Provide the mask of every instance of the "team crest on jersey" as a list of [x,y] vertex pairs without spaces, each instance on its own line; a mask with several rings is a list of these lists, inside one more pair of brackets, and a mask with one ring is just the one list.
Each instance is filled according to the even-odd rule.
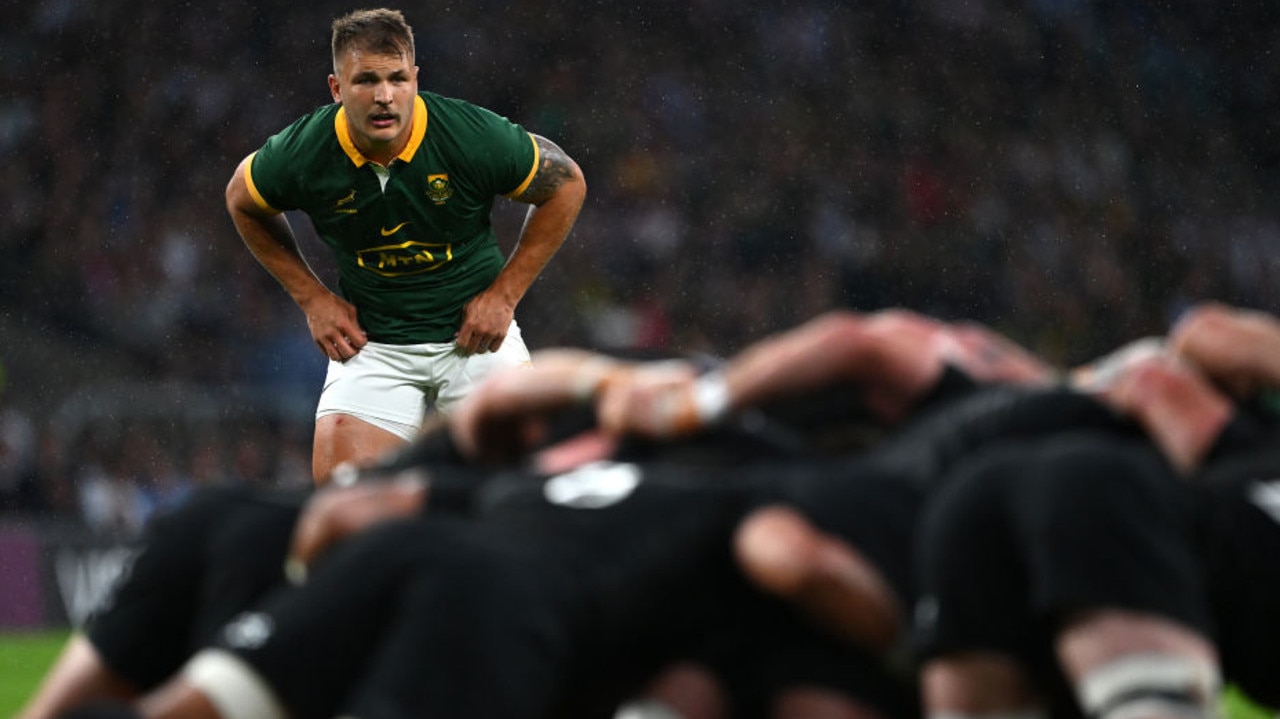
[[438,205],[443,204],[453,195],[454,190],[450,183],[448,174],[433,174],[428,176],[426,194],[428,198]]

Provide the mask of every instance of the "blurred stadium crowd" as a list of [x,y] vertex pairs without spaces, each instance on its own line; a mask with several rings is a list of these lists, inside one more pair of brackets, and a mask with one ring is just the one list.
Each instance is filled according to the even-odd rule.
[[[443,2],[403,7],[416,32],[421,87],[489,107],[560,143],[583,167],[591,191],[574,234],[517,312],[531,348],[570,344],[598,347],[662,347],[723,353],[831,307],[907,306],[941,316],[979,318],[1061,362],[1078,361],[1135,336],[1159,332],[1191,301],[1210,297],[1280,311],[1280,214],[1271,198],[1280,169],[1280,7],[1273,3],[1046,0],[795,0],[756,4],[737,0]],[[306,482],[310,410],[324,367],[296,308],[243,248],[223,209],[223,188],[238,160],[293,118],[328,100],[328,22],[350,3],[228,0],[169,3],[0,0],[0,175],[0,320],[27,332],[0,347],[6,375],[0,401],[0,515],[34,511],[76,516],[103,530],[132,531],[154,507],[207,480]],[[137,384],[225,389],[221,405],[192,418],[185,389],[160,402],[136,399]],[[237,397],[303,397],[264,411],[236,407]],[[500,235],[522,219],[504,205],[497,213]],[[324,273],[324,255],[312,244],[308,255]],[[76,366],[86,383],[63,381]],[[136,390],[105,392],[123,379]]]

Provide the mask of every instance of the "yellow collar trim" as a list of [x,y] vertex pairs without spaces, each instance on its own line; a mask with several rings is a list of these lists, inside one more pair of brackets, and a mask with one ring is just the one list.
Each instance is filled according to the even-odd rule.
[[[419,94],[414,100],[413,125],[409,141],[404,149],[396,157],[406,163],[411,161],[419,148],[425,135],[428,121],[427,108],[423,99]],[[334,127],[336,136],[342,148],[351,161],[358,167],[362,166],[370,160],[359,151],[351,139],[345,109],[340,107],[334,119]]]

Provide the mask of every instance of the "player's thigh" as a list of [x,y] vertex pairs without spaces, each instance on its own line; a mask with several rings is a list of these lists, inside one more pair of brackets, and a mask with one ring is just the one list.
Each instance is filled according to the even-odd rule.
[[430,365],[449,356],[447,345],[424,345],[402,346],[368,343],[360,352],[345,362],[330,361],[316,412],[317,420],[330,415],[348,415],[397,434],[407,432],[411,436],[421,424],[427,401],[434,388]]

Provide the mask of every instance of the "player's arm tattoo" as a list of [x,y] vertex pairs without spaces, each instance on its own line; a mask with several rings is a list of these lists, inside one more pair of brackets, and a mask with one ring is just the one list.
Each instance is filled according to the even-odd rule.
[[532,136],[539,150],[540,158],[536,173],[525,190],[513,199],[536,205],[539,205],[548,200],[564,183],[573,179],[576,174],[576,164],[557,144],[541,136],[534,134]]

